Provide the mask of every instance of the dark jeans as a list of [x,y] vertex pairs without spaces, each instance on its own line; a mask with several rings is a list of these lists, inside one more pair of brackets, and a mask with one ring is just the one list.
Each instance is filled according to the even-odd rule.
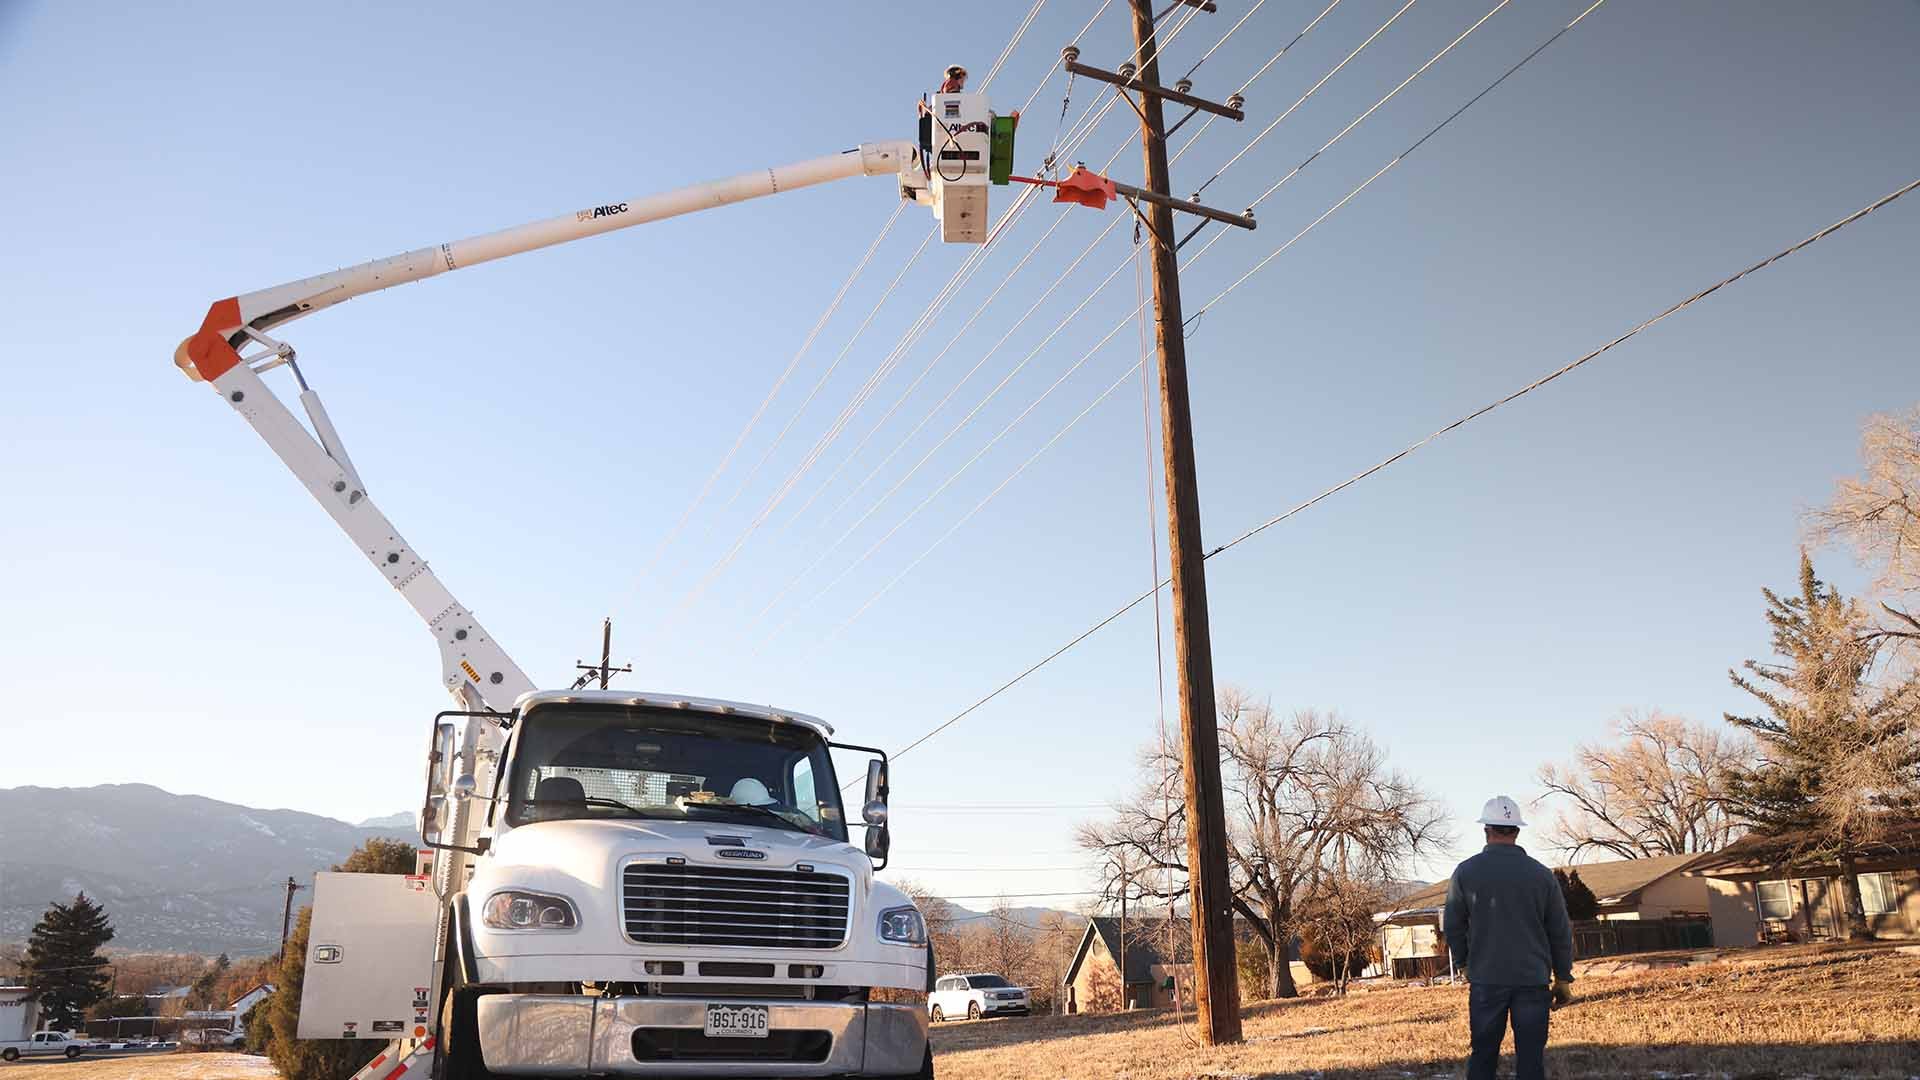
[[1510,1022],[1513,1033],[1516,1064],[1515,1080],[1545,1080],[1544,1051],[1548,1036],[1551,995],[1546,986],[1485,985],[1476,982],[1470,986],[1469,1009],[1471,1048],[1467,1072],[1468,1080],[1494,1080],[1502,1041]]

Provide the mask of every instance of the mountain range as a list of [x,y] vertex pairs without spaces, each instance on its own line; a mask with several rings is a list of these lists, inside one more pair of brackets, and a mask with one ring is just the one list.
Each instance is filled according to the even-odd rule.
[[[278,948],[288,878],[310,889],[312,872],[331,868],[370,836],[417,841],[410,812],[353,823],[298,811],[257,809],[197,796],[177,795],[146,784],[115,784],[81,788],[20,787],[0,790],[0,941],[23,941],[49,903],[69,900],[80,890],[104,904],[117,932],[111,946],[116,950],[262,954]],[[295,893],[296,911],[308,894]]]

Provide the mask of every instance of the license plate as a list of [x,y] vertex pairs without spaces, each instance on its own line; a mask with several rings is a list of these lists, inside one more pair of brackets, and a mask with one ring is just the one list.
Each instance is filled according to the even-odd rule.
[[739,1006],[710,1004],[706,1008],[704,1034],[710,1037],[765,1038],[769,1035],[770,1023],[769,1010],[766,1006],[746,1005]]

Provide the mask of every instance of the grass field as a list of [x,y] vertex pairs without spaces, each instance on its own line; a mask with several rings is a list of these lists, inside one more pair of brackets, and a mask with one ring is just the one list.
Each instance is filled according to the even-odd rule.
[[234,1053],[164,1053],[118,1056],[86,1056],[70,1061],[59,1059],[28,1059],[9,1065],[0,1065],[0,1080],[274,1080],[278,1075],[266,1058]]
[[[1585,978],[1576,983],[1576,1002],[1554,1014],[1547,1060],[1553,1077],[1920,1077],[1920,956],[1875,949],[1749,951],[1703,966]],[[1075,1080],[1308,1077],[1331,1080],[1458,1076],[1467,1050],[1465,986],[1370,989],[1341,999],[1313,998],[1256,1005],[1246,1009],[1244,1045],[1203,1050],[1167,1011],[944,1024],[933,1030],[939,1080],[1000,1080],[1011,1077]],[[1510,1054],[1502,1068],[1511,1076]]]

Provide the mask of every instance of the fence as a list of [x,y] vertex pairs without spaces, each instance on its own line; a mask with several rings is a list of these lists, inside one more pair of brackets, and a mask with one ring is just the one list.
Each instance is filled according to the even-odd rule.
[[1574,923],[1574,957],[1578,959],[1657,951],[1704,948],[1712,945],[1711,923],[1709,919],[1688,917],[1651,920],[1603,920]]

